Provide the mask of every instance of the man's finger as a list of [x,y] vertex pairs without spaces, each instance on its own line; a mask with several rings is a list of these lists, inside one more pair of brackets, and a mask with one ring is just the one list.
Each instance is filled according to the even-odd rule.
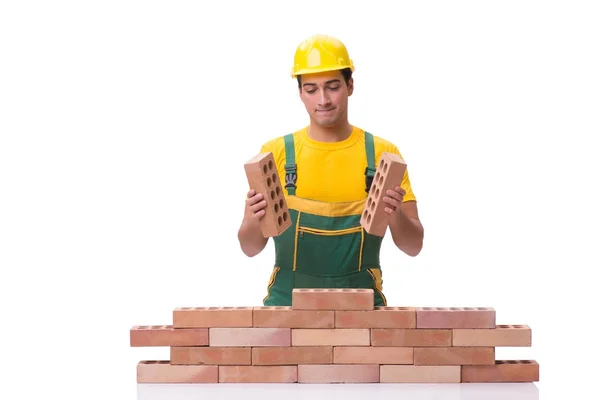
[[383,198],[384,202],[392,206],[397,209],[398,208],[401,206],[401,202],[400,201],[390,197],[388,197],[387,196]]
[[264,200],[261,201],[255,204],[251,205],[250,209],[252,210],[250,211],[256,212],[266,207],[266,201]]

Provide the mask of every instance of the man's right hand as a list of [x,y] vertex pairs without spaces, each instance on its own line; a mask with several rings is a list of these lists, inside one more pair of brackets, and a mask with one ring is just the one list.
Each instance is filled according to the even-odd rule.
[[265,210],[267,203],[264,197],[261,193],[257,193],[254,189],[250,189],[247,195],[246,203],[247,217],[258,220],[264,216],[266,212]]
[[262,194],[251,188],[247,194],[245,205],[244,219],[238,232],[238,237],[242,250],[247,256],[252,257],[260,253],[265,247],[268,239],[263,236],[260,227],[260,220],[266,213],[266,209],[267,203]]

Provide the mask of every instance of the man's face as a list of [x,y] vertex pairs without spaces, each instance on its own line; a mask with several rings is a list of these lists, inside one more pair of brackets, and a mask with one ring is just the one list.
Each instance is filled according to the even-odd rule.
[[318,125],[324,127],[330,127],[347,120],[347,113],[348,97],[352,94],[353,88],[353,82],[351,78],[347,86],[340,71],[332,71],[316,74],[302,75],[301,80],[302,85],[299,89],[300,97],[304,105],[312,120]]

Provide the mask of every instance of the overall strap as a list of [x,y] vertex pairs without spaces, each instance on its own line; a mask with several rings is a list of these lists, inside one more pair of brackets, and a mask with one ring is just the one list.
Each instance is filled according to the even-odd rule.
[[372,134],[365,131],[365,146],[367,158],[367,166],[365,171],[366,179],[366,192],[369,193],[373,179],[375,175],[376,170],[375,165],[375,152],[374,139]]
[[297,176],[297,167],[295,161],[295,156],[294,139],[293,134],[286,134],[284,137],[286,160],[285,169],[286,173],[285,178],[285,187],[287,190],[289,195],[295,195]]

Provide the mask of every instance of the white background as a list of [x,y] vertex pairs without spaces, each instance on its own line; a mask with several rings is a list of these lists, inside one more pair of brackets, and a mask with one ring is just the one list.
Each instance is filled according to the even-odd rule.
[[122,1],[3,1],[0,6],[0,245],[3,390],[17,389],[10,398],[31,398],[32,393],[84,398],[133,398],[137,394],[135,367],[138,360],[169,357],[168,348],[129,348],[129,328],[136,324],[170,324],[173,308],[181,306],[261,305],[273,262],[272,243],[258,257],[247,259],[238,247],[237,236],[247,186],[243,165],[267,140],[302,127],[309,122],[290,73],[295,46],[314,33],[332,34],[345,42],[356,65],[355,92],[350,101],[350,122],[396,143],[407,161],[425,232],[425,247],[416,259],[401,254],[386,237],[382,256],[385,293],[390,305],[494,306],[498,323],[529,325],[533,330],[532,348],[497,348],[497,358],[535,358],[541,365],[540,398],[560,397],[593,384],[598,372],[597,319],[598,222],[597,165],[600,101],[600,15],[596,1],[418,1],[391,3],[380,1],[222,2]]

